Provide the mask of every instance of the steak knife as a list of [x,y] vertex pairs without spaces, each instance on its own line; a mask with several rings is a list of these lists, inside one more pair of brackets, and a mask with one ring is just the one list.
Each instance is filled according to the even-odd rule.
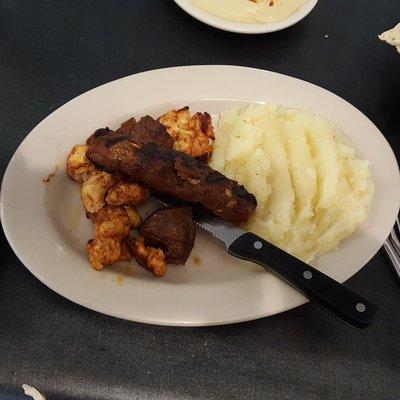
[[[302,293],[309,299],[340,320],[356,328],[367,328],[372,322],[378,308],[362,297],[323,273],[270,243],[253,233],[244,230],[204,210],[194,206],[193,211],[196,224],[218,239],[224,242],[229,253],[235,257],[254,262],[276,274]],[[158,196],[155,200],[164,205],[176,204],[176,200]]]

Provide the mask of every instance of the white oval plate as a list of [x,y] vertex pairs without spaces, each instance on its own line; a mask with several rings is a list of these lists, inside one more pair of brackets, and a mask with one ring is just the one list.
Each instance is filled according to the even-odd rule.
[[313,9],[319,0],[309,0],[300,8],[298,10],[283,21],[267,23],[255,23],[255,24],[236,22],[216,16],[201,9],[190,0],[174,0],[176,4],[194,18],[202,22],[215,28],[236,33],[249,34],[260,34],[273,32],[281,30],[291,26],[295,24],[307,16]]
[[[198,232],[193,253],[185,267],[171,266],[164,279],[157,279],[132,262],[129,268],[125,264],[98,272],[90,268],[84,247],[92,232],[92,224],[85,219],[79,196],[79,184],[73,182],[65,175],[65,159],[72,146],[83,142],[96,128],[108,126],[114,129],[131,116],[140,116],[147,113],[157,116],[173,107],[189,105],[193,111],[208,111],[215,117],[223,110],[233,105],[255,102],[271,102],[310,110],[338,124],[366,159],[370,160],[376,192],[369,217],[356,233],[342,243],[340,249],[318,259],[313,265],[341,282],[355,274],[378,251],[393,225],[400,201],[400,188],[398,167],[391,148],[373,123],[347,102],[328,91],[306,82],[280,74],[249,68],[226,66],[195,66],[163,69],[137,74],[108,83],[77,97],[54,112],[33,129],[19,147],[10,162],[3,180],[0,207],[3,229],[15,253],[26,267],[43,283],[61,295],[81,305],[106,314],[134,321],[166,325],[187,326],[213,325],[244,321],[279,313],[304,303],[306,299],[282,281],[255,264],[239,260],[227,255],[223,245],[203,232]],[[55,176],[47,183],[41,181],[58,168]]]

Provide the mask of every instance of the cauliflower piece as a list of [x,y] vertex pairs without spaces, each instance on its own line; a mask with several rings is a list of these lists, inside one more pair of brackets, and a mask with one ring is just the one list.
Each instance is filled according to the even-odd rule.
[[100,238],[88,240],[87,248],[90,263],[94,269],[98,270],[102,270],[104,266],[109,265],[119,260],[121,255],[121,243],[118,239],[112,238]]
[[142,202],[147,199],[149,195],[149,191],[136,183],[129,183],[121,181],[109,189],[106,199],[107,204],[112,205],[126,205],[131,206],[136,205]]
[[197,159],[207,162],[211,157],[213,150],[214,131],[213,129],[211,116],[207,112],[203,113],[197,113],[192,116],[190,114],[189,107],[185,107],[178,110],[171,110],[159,118],[159,122],[165,127],[174,140],[174,144],[173,149],[184,152]]
[[133,229],[135,229],[139,227],[142,221],[140,216],[134,208],[130,207],[125,207],[125,209],[129,217],[130,221],[130,227]]
[[88,215],[94,224],[95,228],[94,238],[88,242],[87,249],[90,263],[94,269],[101,270],[105,266],[121,260],[128,260],[132,258],[128,247],[125,242],[130,233],[131,222],[127,212],[124,207],[116,206],[105,206],[96,213]]
[[109,238],[98,238],[89,240],[87,247],[88,254],[89,260],[93,268],[97,270],[102,270],[106,265],[110,265],[118,261],[126,261],[131,259],[132,257],[128,247],[125,242],[114,238]]
[[94,237],[113,237],[118,239],[122,239],[128,236],[130,232],[130,220],[128,215],[124,207],[120,206],[108,206],[106,205],[97,212],[89,215],[89,217],[95,226],[95,232]]
[[86,211],[90,213],[94,213],[100,210],[106,203],[106,198],[108,191],[116,182],[116,177],[106,172],[102,171],[98,171],[88,177],[83,183],[81,191],[81,196],[84,207]]
[[118,261],[127,261],[132,259],[132,255],[126,241],[127,239],[128,238],[121,240],[121,253]]
[[86,158],[86,153],[88,149],[88,145],[75,145],[72,149],[68,156],[67,161],[67,174],[74,180],[78,182],[84,182],[86,178],[97,171],[96,168],[91,161]]
[[164,252],[160,249],[146,246],[144,242],[144,238],[141,236],[132,239],[129,243],[130,248],[134,256],[139,263],[141,265],[152,273],[157,277],[162,277],[166,274],[167,268]]

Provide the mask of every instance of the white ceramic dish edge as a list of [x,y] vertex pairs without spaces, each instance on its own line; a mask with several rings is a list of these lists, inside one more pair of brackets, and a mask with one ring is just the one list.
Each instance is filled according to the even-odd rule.
[[[42,276],[31,269],[29,260],[25,259],[23,253],[13,242],[7,229],[7,224],[4,224],[5,218],[3,211],[3,189],[0,198],[0,214],[3,225],[3,229],[10,244],[17,256],[36,277],[50,288],[60,294],[74,302],[81,305],[96,311],[103,312],[102,310],[84,302],[82,299],[77,298],[67,293],[61,293],[58,287],[45,280]],[[224,321],[204,322],[201,321],[188,323],[184,321],[166,321],[143,319],[134,319],[138,322],[153,323],[162,325],[185,326],[202,326],[226,324],[247,321],[268,316],[276,312],[269,313],[261,312],[250,315],[249,317],[241,316]],[[206,68],[216,69],[223,68],[232,68],[245,69],[245,68],[225,66],[193,66],[191,67],[181,67],[169,69],[174,70],[181,68],[185,69]],[[111,85],[120,80],[116,80],[105,84],[97,88],[91,90],[79,96],[62,106],[59,110],[70,103],[78,100],[81,96],[100,88],[104,89],[107,85]],[[282,312],[299,305],[303,304],[307,301],[303,299],[300,301],[294,301],[293,304],[287,304],[286,308],[281,310]],[[126,315],[108,311],[107,314],[117,317],[127,319]],[[32,134],[35,134],[41,124],[45,124],[47,119],[51,117],[48,116],[32,130]],[[4,188],[7,182],[8,172],[9,172],[7,167],[2,184],[2,189]],[[390,146],[383,136],[381,138],[386,146],[391,150]],[[141,73],[144,74],[157,73],[158,70]],[[372,253],[365,262],[366,262],[376,253]],[[348,103],[349,107],[356,108]],[[329,92],[330,96],[334,94]],[[10,162],[12,163],[14,155]],[[387,233],[389,235],[390,228]],[[166,72],[168,69],[164,69]],[[21,145],[25,142],[24,140]]]
[[306,17],[314,8],[319,0],[308,0],[302,7],[289,17],[282,21],[270,23],[251,24],[232,21],[216,16],[205,11],[193,4],[191,0],[174,0],[177,5],[194,18],[201,22],[218,29],[236,33],[247,34],[260,34],[269,33],[285,29],[297,23]]

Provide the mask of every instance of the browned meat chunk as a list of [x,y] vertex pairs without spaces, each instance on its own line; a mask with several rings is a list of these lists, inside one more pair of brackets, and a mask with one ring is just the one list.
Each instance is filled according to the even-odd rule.
[[138,122],[133,118],[130,119],[124,122],[116,132],[118,134],[125,135],[129,135],[132,137],[132,141],[140,145],[152,142],[156,143],[160,148],[171,149],[174,143],[173,138],[169,134],[166,128],[158,121],[149,116],[144,116]]
[[191,207],[187,206],[176,206],[170,207],[160,208],[148,216],[142,223],[140,227],[140,234],[144,237],[146,244],[162,249],[164,251],[167,263],[184,264],[189,256],[193,247],[196,233],[196,228],[193,219]]
[[128,136],[109,133],[97,137],[91,140],[87,156],[92,161],[110,171],[129,175],[151,190],[162,193],[193,203],[200,203],[207,209],[223,219],[237,223],[246,222],[254,211],[256,207],[256,198],[242,186],[206,165],[181,152],[173,150],[162,150],[153,143],[146,144],[141,147],[131,142]]
[[102,136],[105,136],[111,134],[109,133],[114,133],[114,131],[111,131],[107,126],[106,128],[102,128],[98,129],[86,140],[86,144],[89,145],[92,141],[93,140]]
[[133,118],[130,119],[121,124],[121,126],[117,131],[112,131],[108,128],[101,128],[97,130],[87,139],[86,143],[90,144],[92,140],[104,136],[106,136],[112,133],[115,136],[124,136],[128,140],[138,145],[142,145],[148,143],[154,143],[159,147],[165,149],[170,149],[174,146],[174,141],[164,126],[158,121],[149,116],[144,116],[138,122]]
[[132,117],[132,118],[129,119],[121,124],[120,128],[119,128],[115,131],[117,134],[126,135],[131,135],[134,131],[136,127],[137,123],[136,119]]

